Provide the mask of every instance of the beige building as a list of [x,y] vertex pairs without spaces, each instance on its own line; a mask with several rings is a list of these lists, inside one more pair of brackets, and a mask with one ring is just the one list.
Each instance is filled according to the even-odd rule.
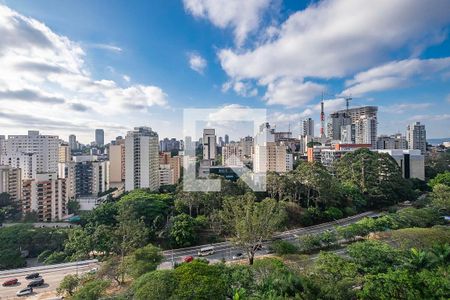
[[58,150],[59,155],[58,156],[58,162],[61,163],[68,162],[72,160],[70,147],[69,144],[60,144]]
[[244,155],[244,149],[241,145],[240,143],[236,143],[232,142],[232,143],[226,145],[222,147],[222,165],[227,166],[243,166],[246,159]]
[[57,221],[63,219],[63,217],[67,215],[67,207],[68,197],[66,187],[66,179],[57,179],[57,173],[38,173],[35,179],[27,180],[23,180],[22,199],[22,213],[32,212],[36,212],[38,216],[38,221],[43,222]]
[[172,157],[170,152],[164,152],[160,154],[159,158],[160,168],[160,185],[175,184],[179,181],[181,174],[182,156],[176,156]]
[[124,182],[125,178],[125,144],[120,144],[116,145],[109,145],[109,156],[110,166],[109,170],[110,174],[109,175],[110,183],[120,183]]
[[8,193],[13,201],[20,201],[21,199],[22,186],[21,169],[8,166],[4,166],[0,165],[0,193]]

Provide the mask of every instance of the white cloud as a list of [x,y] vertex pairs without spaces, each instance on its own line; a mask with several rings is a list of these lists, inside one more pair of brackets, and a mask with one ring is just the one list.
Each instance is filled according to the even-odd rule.
[[[90,71],[84,61],[86,54],[81,45],[71,40],[67,37],[56,34],[44,24],[34,19],[26,17],[0,4],[0,92],[2,110],[11,109],[11,115],[26,114],[37,115],[51,119],[56,115],[63,120],[69,120],[88,126],[88,113],[96,113],[96,119],[103,119],[123,114],[128,109],[139,109],[145,111],[150,107],[155,106],[164,107],[168,106],[167,95],[160,87],[149,85],[132,85],[124,89],[113,80],[97,79],[93,78]],[[17,101],[27,101],[27,105],[17,105]],[[112,46],[108,50],[120,51]],[[74,116],[73,111],[79,113]]]
[[226,81],[222,86],[222,92],[226,92],[231,89],[237,94],[243,97],[254,97],[258,95],[258,91],[250,82],[236,81]]
[[435,75],[450,70],[450,57],[434,59],[408,59],[390,62],[383,65],[375,67],[363,72],[356,74],[353,79],[346,82],[347,89],[342,92],[342,94],[362,95],[369,92],[381,91],[396,88],[410,84],[413,78],[417,81],[416,77],[425,78],[430,78]]
[[430,103],[402,103],[398,104],[395,104],[387,106],[381,106],[379,107],[380,111],[397,114],[402,113],[409,111],[411,111],[425,109],[429,108],[434,104]]
[[[222,49],[217,53],[222,67],[232,80],[255,80],[271,89],[266,99],[270,104],[270,95],[276,94],[277,80],[295,80],[299,82],[305,80],[304,84],[317,78],[327,79],[334,78],[342,78],[383,63],[387,61],[393,52],[404,49],[407,55],[416,55],[427,46],[442,42],[446,35],[444,28],[450,21],[450,2],[443,0],[436,0],[431,3],[419,0],[410,1],[402,0],[394,1],[386,0],[372,1],[348,0],[342,1],[324,0],[310,5],[305,9],[292,14],[286,21],[276,28],[270,28],[269,32],[273,33],[272,38],[258,44],[252,49]],[[368,89],[383,89],[404,84],[401,78],[379,78],[361,88]],[[294,103],[302,103],[306,99],[293,97],[292,99],[280,99],[275,103],[284,103],[288,106]]]
[[88,47],[100,49],[106,50],[114,52],[120,53],[124,50],[123,49],[117,46],[109,44],[95,43],[93,44],[88,44]]
[[270,4],[270,0],[247,0],[243,1],[239,0],[183,0],[184,6],[187,11],[195,17],[207,19],[217,27],[224,29],[229,27],[233,29],[234,33],[235,41],[238,46],[242,45],[249,33],[257,29],[261,21],[261,16],[263,12]]
[[126,82],[130,82],[131,79],[130,76],[126,75],[123,75],[122,77]]
[[201,56],[198,54],[194,53],[190,53],[188,56],[189,60],[189,64],[191,69],[201,74],[203,74],[204,70],[205,69],[207,65],[207,61]]
[[252,50],[244,52],[236,52],[227,48],[218,53],[223,68],[231,77],[250,78],[281,77],[285,76],[304,77],[340,77],[380,62],[392,50],[421,43],[428,44],[436,40],[430,41],[430,37],[442,36],[442,27],[450,21],[450,2],[444,0],[436,1],[431,4],[426,1],[417,0],[413,1],[400,0],[396,1],[384,0],[368,2],[358,0],[336,1],[325,0],[310,6],[304,10],[294,13],[281,26],[277,39],[261,45]]
[[264,95],[264,99],[268,105],[277,105],[275,104],[283,105],[289,107],[296,107],[304,105],[310,101],[315,97],[319,95],[324,91],[325,87],[319,84],[308,81],[306,82],[299,81],[289,78],[283,78],[270,83],[268,85],[266,94]]
[[423,115],[415,115],[409,118],[410,121],[426,121],[424,122],[431,121],[443,121],[450,120],[450,114],[441,114],[433,115],[429,114],[425,114]]

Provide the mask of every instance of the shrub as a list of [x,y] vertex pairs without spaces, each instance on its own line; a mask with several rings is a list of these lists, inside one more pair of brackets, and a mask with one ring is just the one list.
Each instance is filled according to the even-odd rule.
[[51,254],[44,260],[45,265],[46,264],[55,264],[64,262],[66,259],[66,254],[63,252],[55,252]]
[[300,250],[307,252],[308,252],[312,251],[321,247],[321,240],[319,235],[315,235],[309,234],[299,238],[300,248]]
[[279,255],[294,254],[298,252],[298,247],[295,245],[291,243],[286,241],[280,240],[281,241],[276,241],[271,244],[270,247],[272,251]]
[[45,251],[41,252],[37,258],[37,261],[40,262],[44,262],[52,253],[52,251],[48,250],[43,250]]

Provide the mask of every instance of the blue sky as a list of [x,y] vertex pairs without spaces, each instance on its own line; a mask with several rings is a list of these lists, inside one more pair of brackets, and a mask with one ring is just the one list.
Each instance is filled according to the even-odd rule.
[[290,126],[297,134],[301,118],[312,117],[319,123],[318,103],[324,92],[326,113],[344,107],[343,97],[352,94],[352,106],[379,105],[379,134],[404,132],[407,124],[417,120],[426,123],[429,138],[450,137],[450,1],[379,1],[370,4],[360,0],[337,1],[250,0],[246,1],[224,0],[134,1],[0,1],[0,105],[0,134],[22,133],[29,129],[38,129],[45,133],[57,134],[66,139],[70,133],[75,133],[83,143],[93,140],[93,128],[105,128],[107,140],[123,134],[134,126],[142,125],[151,126],[163,137],[182,137],[182,108],[203,108],[238,107],[267,108],[270,120],[283,130]]

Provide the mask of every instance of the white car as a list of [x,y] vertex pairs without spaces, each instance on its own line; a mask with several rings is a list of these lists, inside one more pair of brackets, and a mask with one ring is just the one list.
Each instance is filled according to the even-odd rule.
[[33,288],[29,287],[24,289],[23,289],[17,292],[16,295],[20,297],[21,296],[25,296],[29,295],[33,293]]

